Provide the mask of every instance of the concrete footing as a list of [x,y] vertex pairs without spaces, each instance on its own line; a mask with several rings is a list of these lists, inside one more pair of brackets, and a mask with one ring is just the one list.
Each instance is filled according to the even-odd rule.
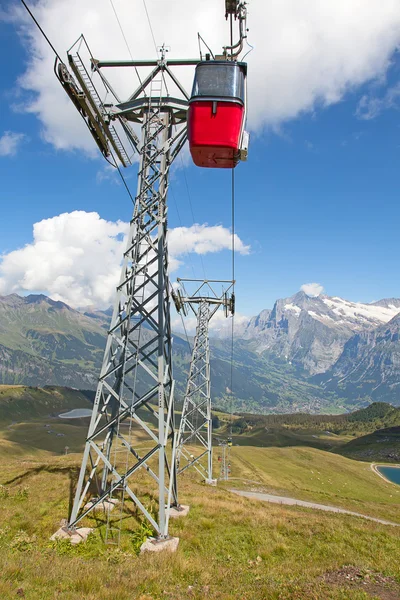
[[189,506],[185,505],[180,505],[178,506],[170,507],[169,512],[170,519],[171,518],[175,518],[184,517],[188,515],[190,508]]
[[205,483],[208,485],[215,486],[217,486],[217,479],[205,479]]
[[[118,499],[112,498],[114,499],[108,499],[101,502],[96,505],[93,510],[96,512],[97,511],[111,512],[120,501]],[[92,508],[95,503],[95,500],[92,500],[85,504],[84,509],[84,510],[88,510]]]
[[60,528],[51,536],[50,540],[53,541],[60,539],[70,539],[71,544],[75,545],[86,541],[88,537],[93,530],[93,528],[89,528],[85,527],[74,530],[70,530],[65,526]]
[[179,538],[175,537],[171,537],[164,540],[160,540],[156,538],[150,538],[145,542],[141,545],[140,553],[151,552],[161,552],[165,551],[172,552],[176,552],[179,542]]

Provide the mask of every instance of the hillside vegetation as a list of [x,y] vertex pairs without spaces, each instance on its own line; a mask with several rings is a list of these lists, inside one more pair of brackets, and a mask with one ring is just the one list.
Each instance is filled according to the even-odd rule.
[[249,430],[255,427],[272,428],[283,428],[294,431],[311,429],[321,431],[328,431],[335,434],[370,432],[382,428],[400,425],[400,408],[384,403],[375,402],[365,408],[349,413],[345,413],[336,415],[296,413],[289,414],[265,415],[241,414],[236,416],[234,423],[234,432],[241,432]]
[[231,424],[231,417],[224,413],[217,413],[219,428],[213,428],[217,440],[232,429],[233,443],[240,446],[271,447],[281,448],[290,447],[309,447],[336,453],[364,461],[400,462],[400,409],[385,403],[374,403],[364,409],[340,415],[314,415],[297,413],[285,415],[265,415],[235,414]]
[[28,421],[44,416],[57,415],[61,412],[77,408],[90,408],[92,405],[87,397],[81,391],[68,388],[63,388],[52,386],[46,386],[42,388],[27,386],[16,386],[0,385],[0,424],[9,422]]
[[[110,321],[110,313],[99,311],[83,314],[61,302],[54,301],[42,295],[30,295],[23,298],[13,294],[0,298],[0,384],[53,385],[95,389],[106,341],[106,336]],[[335,392],[328,391],[311,382],[295,367],[280,357],[261,354],[253,350],[250,340],[236,339],[234,357],[234,396],[226,391],[231,384],[231,346],[229,341],[211,339],[211,374],[213,399],[220,407],[227,408],[233,405],[235,410],[259,413],[272,411],[281,412],[300,410],[312,412],[342,412],[347,406]],[[176,379],[176,398],[178,403],[183,401],[191,352],[189,345],[179,334],[174,333],[174,375]],[[356,398],[349,406],[362,405],[363,399]],[[146,334],[145,328],[142,334],[144,340]]]

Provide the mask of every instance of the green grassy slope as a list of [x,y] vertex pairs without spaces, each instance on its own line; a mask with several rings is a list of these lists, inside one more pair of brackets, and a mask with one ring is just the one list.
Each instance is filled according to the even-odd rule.
[[46,386],[42,388],[25,386],[16,386],[0,385],[0,423],[10,423],[16,421],[28,421],[41,417],[59,413],[76,408],[90,408],[91,404],[86,396],[77,390],[52,386]]
[[[136,514],[128,511],[124,520],[120,549],[104,545],[105,517],[87,518],[85,524],[95,527],[95,532],[84,546],[73,547],[67,542],[51,543],[48,538],[59,526],[59,521],[67,515],[77,476],[80,456],[76,455],[50,457],[44,453],[40,458],[25,455],[22,461],[8,459],[1,474],[0,503],[2,522],[0,529],[0,597],[5,600],[21,596],[31,600],[53,600],[56,596],[68,600],[205,600],[369,600],[383,597],[380,593],[400,594],[400,530],[352,517],[311,511],[295,507],[277,506],[233,496],[227,489],[204,486],[190,473],[182,477],[180,484],[181,501],[192,506],[188,517],[171,521],[170,534],[181,538],[178,550],[173,556],[167,554],[136,556],[136,549],[142,538]],[[322,483],[309,484],[310,468],[318,468],[325,484],[323,452],[306,450],[289,456],[286,449],[281,450],[233,448],[233,469],[238,476],[263,478],[265,487],[278,486],[280,490],[312,493],[321,500]],[[364,485],[375,484],[374,496],[367,507],[379,513],[385,506],[398,513],[387,492],[387,484],[376,476],[370,481],[353,465],[354,461],[335,456],[335,479],[345,464],[343,491],[351,505],[361,503],[364,509]],[[346,577],[348,572],[357,574],[353,583]],[[384,596],[391,600],[399,596]]]
[[[309,415],[305,414],[271,415],[266,416],[245,414],[235,415],[232,423],[233,441],[234,445],[255,447],[286,448],[306,447],[324,450],[359,460],[368,461],[400,462],[400,409],[384,403],[374,403],[364,409],[341,415]],[[219,412],[220,428],[213,431],[217,442],[219,438],[227,436],[230,429],[230,416]]]
[[400,524],[400,487],[382,480],[373,472],[368,463],[361,462],[315,448],[295,447],[277,448],[233,447],[232,452],[232,471],[238,479],[238,484],[246,485],[243,480],[257,482],[253,484],[255,488],[266,492],[345,508],[363,514],[390,519]]
[[329,431],[336,434],[371,432],[386,427],[400,425],[400,408],[385,403],[375,402],[366,407],[350,413],[345,413],[336,415],[300,413],[295,413],[279,415],[268,415],[264,416],[244,413],[236,415],[235,429],[242,432],[255,427],[288,429],[301,431],[306,429],[318,431]]
[[350,441],[341,448],[341,453],[347,456],[355,458],[359,460],[374,461],[382,460],[386,462],[391,462],[400,463],[400,426],[396,427],[392,427],[380,429],[372,433]]

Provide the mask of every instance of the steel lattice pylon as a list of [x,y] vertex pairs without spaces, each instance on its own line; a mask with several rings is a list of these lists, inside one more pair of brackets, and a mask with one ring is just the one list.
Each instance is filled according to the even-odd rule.
[[[119,540],[124,500],[130,498],[151,524],[160,540],[168,538],[169,507],[178,505],[175,464],[174,387],[172,368],[167,235],[167,205],[168,177],[171,164],[186,141],[186,119],[188,95],[168,66],[163,50],[160,61],[146,61],[145,67],[155,67],[126,102],[121,102],[100,70],[117,63],[96,61],[91,55],[91,69],[98,74],[107,91],[112,93],[117,102],[104,105],[79,54],[80,44],[76,53],[67,55],[77,82],[62,63],[58,70],[60,80],[84,119],[106,158],[114,148],[121,161],[128,156],[114,127],[109,124],[113,121],[121,127],[125,136],[140,156],[137,193],[110,327],[86,442],[72,511],[68,526],[70,532],[91,511],[100,505],[107,510],[107,534],[112,540],[115,529]],[[167,76],[180,98],[162,94]],[[119,505],[120,521],[110,518],[110,509]],[[141,124],[140,141],[128,121]],[[143,61],[124,61],[122,66],[143,67]],[[172,61],[176,65],[196,64],[196,60]],[[158,500],[158,517],[151,509],[155,496]]]
[[[186,306],[190,307],[197,319],[197,323],[189,371],[178,436],[176,453],[177,469],[178,474],[193,466],[200,475],[209,483],[213,483],[212,448],[211,378],[210,373],[209,322],[221,305],[224,309],[226,316],[234,313],[234,295],[227,296],[235,282],[208,280],[202,281],[177,279],[183,290],[183,294],[179,289],[172,295],[178,312],[183,311],[186,315]],[[186,294],[185,283],[197,283],[197,288],[192,295]],[[228,284],[227,288],[219,295],[215,293],[214,288],[217,283]]]

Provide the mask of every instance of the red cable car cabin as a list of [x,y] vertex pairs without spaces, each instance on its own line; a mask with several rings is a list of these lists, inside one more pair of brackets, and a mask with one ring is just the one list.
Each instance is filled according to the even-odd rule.
[[240,152],[244,130],[246,109],[245,104],[246,93],[245,89],[247,67],[246,63],[223,61],[203,61],[196,66],[194,83],[188,111],[188,136],[191,155],[196,166],[214,168],[234,168],[241,158],[245,159],[247,152],[246,147],[242,156]]

